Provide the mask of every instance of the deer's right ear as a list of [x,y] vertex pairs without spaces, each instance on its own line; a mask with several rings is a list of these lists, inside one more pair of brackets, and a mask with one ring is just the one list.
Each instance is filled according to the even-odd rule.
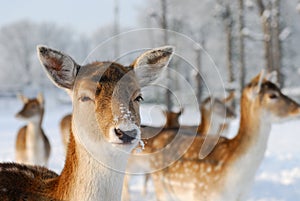
[[171,59],[174,52],[174,47],[170,46],[166,46],[158,48],[157,48],[147,51],[136,59],[134,63],[132,65],[139,81],[141,87],[147,86],[149,84],[154,82],[169,63]]
[[80,68],[80,65],[79,65],[69,56],[59,51],[51,49],[45,46],[37,46],[37,51],[39,59],[41,63],[44,67],[47,73],[50,78],[57,86],[68,89],[72,89],[75,81],[76,76]]
[[17,97],[25,104],[29,101],[29,99],[20,93],[18,95],[17,93]]

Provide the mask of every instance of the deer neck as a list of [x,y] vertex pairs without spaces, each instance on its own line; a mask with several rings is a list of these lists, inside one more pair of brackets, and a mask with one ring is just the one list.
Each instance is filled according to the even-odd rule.
[[[119,201],[121,197],[124,176],[123,171],[124,173],[126,167],[127,159],[119,157],[118,155],[109,155],[101,156],[101,161],[98,160],[91,156],[82,145],[75,143],[75,139],[73,134],[71,134],[70,139],[67,155],[66,163],[64,168],[59,179],[57,186],[57,191],[59,199],[68,200],[104,201],[108,200],[113,201]],[[105,166],[106,160],[115,161],[119,164],[118,169],[116,170]],[[99,154],[108,153],[104,150],[99,150]],[[101,149],[102,145],[99,145],[98,149]],[[63,197],[59,196],[63,195]]]
[[[27,129],[30,131],[36,131],[41,130],[41,127],[43,119],[43,115],[44,111],[43,111],[38,115],[33,116],[35,117],[30,118],[27,125]],[[29,132],[35,134],[35,133],[39,133],[37,132]]]
[[27,127],[26,133],[27,137],[27,141],[26,142],[28,148],[29,146],[30,148],[31,144],[36,144],[36,140],[37,142],[41,137],[42,139],[42,135],[41,120],[42,119],[39,115],[38,117],[35,117],[28,122]]
[[[263,159],[267,146],[267,144],[271,128],[271,123],[262,110],[252,105],[243,104],[241,108],[241,114],[240,127],[237,136],[233,139],[231,141],[233,148],[235,147],[232,158],[240,165],[245,166],[244,171],[249,171],[249,169],[253,170],[252,174],[255,174],[255,172],[258,167]],[[240,169],[243,169],[241,166]]]

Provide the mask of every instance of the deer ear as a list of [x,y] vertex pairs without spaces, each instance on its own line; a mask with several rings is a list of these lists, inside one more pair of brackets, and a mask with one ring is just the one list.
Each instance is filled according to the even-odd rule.
[[252,99],[256,98],[259,93],[260,92],[262,83],[264,83],[266,81],[265,76],[265,72],[263,68],[259,74],[252,79],[250,83],[252,85],[253,83],[252,90],[248,93],[248,97]]
[[171,59],[174,52],[174,47],[170,46],[163,46],[165,47],[156,48],[148,51],[139,56],[132,65],[137,76],[141,87],[143,87],[149,84],[154,82],[169,63]]
[[49,48],[45,46],[37,46],[37,51],[39,59],[41,63],[44,67],[49,77],[57,86],[68,89],[72,89],[74,84],[75,79],[80,67],[71,57],[63,53]]
[[184,109],[185,108],[181,107],[179,112],[177,113],[179,117],[180,116],[181,116],[184,111]]
[[39,93],[37,96],[37,98],[38,102],[42,105],[44,105],[44,98],[42,93]]
[[29,101],[29,99],[20,93],[18,95],[17,93],[17,97],[25,104]]

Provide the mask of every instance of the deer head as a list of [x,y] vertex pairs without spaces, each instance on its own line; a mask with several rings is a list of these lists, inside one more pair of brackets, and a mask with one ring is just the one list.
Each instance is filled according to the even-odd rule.
[[262,118],[268,117],[264,120],[271,122],[269,123],[274,123],[284,121],[299,115],[300,113],[299,104],[290,98],[284,95],[278,87],[277,85],[267,79],[267,78],[271,76],[264,76],[264,72],[262,72],[254,78],[252,80],[245,88],[243,92],[241,101],[249,104],[249,108],[245,108],[245,109],[262,113],[261,119]]
[[67,90],[72,97],[73,106],[72,129],[75,134],[75,138],[82,140],[88,138],[89,143],[93,144],[100,141],[105,141],[115,146],[132,149],[137,143],[140,138],[140,123],[139,106],[142,99],[141,88],[155,81],[163,70],[168,65],[173,53],[173,47],[167,46],[150,50],[146,52],[136,59],[133,64],[127,67],[121,65],[113,62],[97,62],[82,66],[78,64],[69,56],[63,53],[44,46],[39,46],[38,49],[39,58],[50,78],[56,85]]
[[44,111],[44,99],[42,94],[41,93],[35,98],[30,99],[21,94],[18,95],[19,98],[23,103],[24,104],[22,109],[16,114],[16,118],[25,119],[23,120],[30,121],[40,121]]

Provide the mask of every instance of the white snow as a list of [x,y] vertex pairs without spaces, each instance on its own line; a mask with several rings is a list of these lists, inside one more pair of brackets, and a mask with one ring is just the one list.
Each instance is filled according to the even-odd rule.
[[[256,180],[249,197],[248,201],[292,201],[299,200],[300,196],[300,133],[300,119],[282,124],[272,126],[271,136],[269,140],[267,153],[261,166],[257,173]],[[50,168],[59,173],[64,163],[64,152],[59,129],[59,121],[65,114],[71,111],[71,105],[63,104],[53,98],[58,96],[54,94],[46,94],[46,109],[43,127],[49,139],[52,146],[52,150],[49,164]],[[14,146],[17,130],[25,123],[14,118],[14,114],[21,108],[21,102],[13,98],[2,98],[0,101],[0,161],[14,161]],[[155,201],[154,189],[151,180],[148,185],[148,193],[145,197],[141,195],[143,184],[143,177],[139,176],[132,176],[130,181],[131,201],[145,200]],[[143,105],[141,109],[142,118],[142,122],[153,125],[164,125],[164,117],[160,106],[148,105]],[[185,108],[183,115],[180,119],[182,124],[187,124],[191,125],[199,121],[199,114],[195,113],[191,108]],[[236,133],[238,126],[238,119],[232,123],[230,130],[232,136]]]

